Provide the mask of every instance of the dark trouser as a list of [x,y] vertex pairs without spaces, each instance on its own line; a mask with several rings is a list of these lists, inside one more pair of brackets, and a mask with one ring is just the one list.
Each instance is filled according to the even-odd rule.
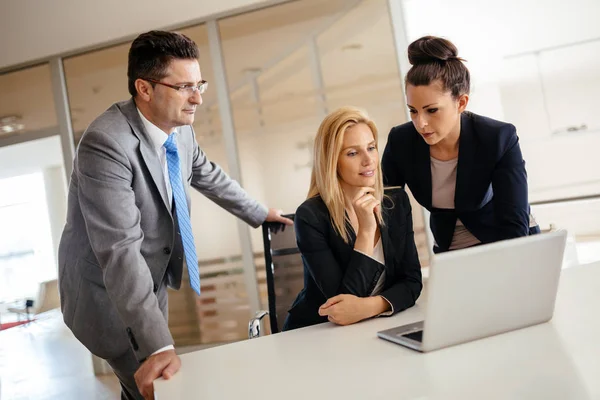
[[135,372],[139,369],[140,364],[136,358],[132,349],[128,349],[128,351],[123,355],[117,358],[113,359],[107,361],[117,376],[120,382],[122,390],[121,395],[121,400],[145,400],[138,390],[134,377]]

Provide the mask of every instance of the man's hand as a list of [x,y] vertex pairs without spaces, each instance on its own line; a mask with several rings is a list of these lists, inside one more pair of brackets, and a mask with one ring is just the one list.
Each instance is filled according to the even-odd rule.
[[169,379],[180,369],[181,363],[180,359],[174,350],[167,350],[151,356],[143,362],[134,375],[137,386],[140,392],[146,400],[153,400],[154,398],[153,381],[161,376],[165,379]]
[[282,223],[286,225],[293,225],[293,221],[290,219],[280,216],[284,213],[283,212],[282,210],[270,208],[267,216],[266,221],[271,222],[277,222]]

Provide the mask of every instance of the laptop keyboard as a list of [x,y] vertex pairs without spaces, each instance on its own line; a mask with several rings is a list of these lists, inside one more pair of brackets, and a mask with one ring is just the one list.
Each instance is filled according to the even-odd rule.
[[418,331],[404,334],[399,334],[399,336],[405,337],[410,339],[421,343],[422,342],[422,338],[423,332],[422,330]]

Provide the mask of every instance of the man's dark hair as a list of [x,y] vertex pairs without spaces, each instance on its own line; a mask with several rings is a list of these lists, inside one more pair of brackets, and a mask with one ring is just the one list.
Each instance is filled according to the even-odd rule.
[[133,42],[130,48],[128,58],[128,89],[130,94],[135,98],[137,94],[135,83],[137,79],[147,79],[160,80],[166,76],[168,66],[173,59],[198,59],[199,55],[199,51],[197,46],[193,40],[182,34],[164,31],[152,31],[139,35]]

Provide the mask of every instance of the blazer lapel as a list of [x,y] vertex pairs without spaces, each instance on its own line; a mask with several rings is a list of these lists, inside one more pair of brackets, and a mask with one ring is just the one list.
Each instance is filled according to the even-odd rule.
[[121,110],[126,118],[134,133],[138,138],[140,142],[140,151],[143,160],[149,171],[153,181],[159,192],[166,208],[171,214],[171,208],[169,204],[167,192],[164,179],[163,169],[155,149],[149,137],[139,116],[134,100],[132,99],[121,105]]
[[416,165],[414,171],[417,176],[415,180],[421,188],[421,192],[423,197],[422,200],[425,204],[422,205],[430,211],[432,207],[432,183],[431,170],[430,147],[421,137],[418,137],[416,141],[415,152],[414,156]]
[[380,226],[380,233],[383,247],[385,262],[385,267],[387,278],[391,278],[394,273],[394,266],[398,264],[398,257],[401,252],[395,248],[400,242],[392,238],[389,224],[391,223],[389,216],[389,211],[385,211],[383,216],[385,223],[383,226]]
[[459,141],[459,150],[455,194],[454,200],[455,204],[455,210],[459,211],[463,208],[465,196],[468,194],[471,175],[475,167],[473,164],[474,163],[475,147],[473,140],[474,133],[471,119],[467,111],[461,115],[461,129]]

